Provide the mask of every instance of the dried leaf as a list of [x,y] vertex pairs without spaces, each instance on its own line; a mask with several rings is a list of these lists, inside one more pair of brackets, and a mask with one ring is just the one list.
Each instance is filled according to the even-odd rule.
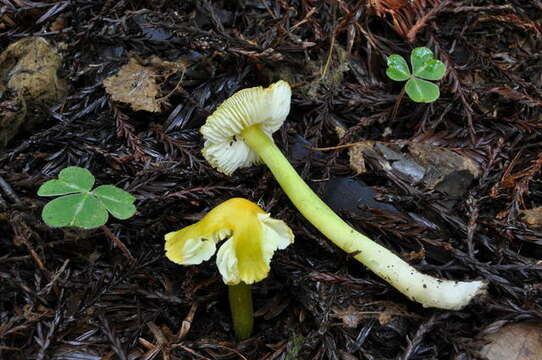
[[520,212],[522,216],[521,220],[529,226],[534,228],[538,228],[538,229],[542,228],[542,207],[537,207],[535,208],[523,210]]
[[122,67],[116,75],[110,77],[103,81],[106,90],[111,96],[114,101],[126,103],[135,111],[142,110],[152,112],[161,112],[161,102],[158,98],[160,87],[155,80],[160,71],[164,70],[170,73],[175,72],[182,67],[173,63],[163,61],[156,57],[150,58],[148,66],[143,66],[136,58],[132,57],[127,64]]
[[542,353],[542,324],[538,323],[520,323],[503,327],[493,334],[486,337],[491,342],[482,349],[482,355],[489,360],[539,360]]

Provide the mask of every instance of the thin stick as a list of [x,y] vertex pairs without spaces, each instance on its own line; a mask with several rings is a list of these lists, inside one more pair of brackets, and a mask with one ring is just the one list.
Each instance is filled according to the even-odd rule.
[[340,145],[329,147],[306,147],[306,149],[314,151],[328,151],[335,150],[352,147],[358,145],[360,145],[366,143],[366,141],[360,141],[362,142],[357,142]]
[[105,225],[104,225],[100,227],[105,234],[113,243],[115,245],[122,251],[123,255],[127,258],[133,263],[137,262],[135,258],[134,258],[129,250],[121,240],[111,232],[111,230]]

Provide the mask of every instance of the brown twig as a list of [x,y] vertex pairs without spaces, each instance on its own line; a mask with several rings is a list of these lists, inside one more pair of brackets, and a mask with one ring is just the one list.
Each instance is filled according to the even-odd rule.
[[450,5],[451,5],[452,1],[448,0],[437,5],[416,21],[416,22],[409,30],[406,36],[409,42],[414,42],[419,31],[427,25],[429,21],[437,16],[441,12]]
[[30,241],[30,238],[32,231],[28,226],[22,219],[21,214],[15,214],[11,219],[11,226],[15,235],[13,239],[14,244],[18,246],[23,245],[25,246],[39,269],[49,276],[49,272],[45,266],[45,263],[39,255]]
[[136,263],[137,261],[132,255],[128,248],[126,246],[118,237],[114,235],[110,229],[105,225],[104,225],[99,228],[104,232],[104,233],[112,242],[115,245],[120,249],[125,257],[133,263]]

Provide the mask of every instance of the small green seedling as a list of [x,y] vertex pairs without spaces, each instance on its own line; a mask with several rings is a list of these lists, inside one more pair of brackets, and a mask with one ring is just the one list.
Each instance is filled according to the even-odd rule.
[[420,47],[414,49],[411,53],[411,65],[413,70],[411,74],[408,64],[405,59],[400,55],[390,55],[387,59],[387,63],[388,67],[386,73],[389,78],[395,81],[406,81],[405,90],[409,97],[415,102],[428,103],[432,102],[438,99],[440,95],[439,87],[435,84],[425,80],[440,80],[444,75],[446,71],[446,67],[444,63],[435,59],[432,51],[425,47]]
[[58,179],[50,180],[41,185],[38,191],[38,196],[62,196],[47,203],[42,212],[42,217],[46,224],[53,227],[73,226],[88,229],[100,227],[108,221],[108,212],[115,218],[123,220],[135,215],[136,209],[134,205],[135,197],[129,193],[113,185],[101,185],[91,191],[96,180],[89,170],[78,167],[67,167],[60,172]]

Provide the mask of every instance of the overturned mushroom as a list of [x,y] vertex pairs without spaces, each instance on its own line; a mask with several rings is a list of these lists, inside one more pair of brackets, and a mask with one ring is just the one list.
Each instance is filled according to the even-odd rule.
[[171,261],[183,265],[194,265],[210,259],[216,253],[216,244],[221,241],[227,239],[217,252],[216,262],[224,283],[228,285],[230,305],[235,332],[238,339],[244,339],[250,336],[253,326],[253,311],[250,285],[266,278],[270,270],[270,262],[275,250],[285,248],[294,241],[294,235],[286,223],[280,220],[274,219],[257,205],[250,201],[242,198],[232,198],[215,207],[198,222],[182,229],[165,235],[166,242],[165,247],[166,255]]
[[289,113],[290,107],[291,90],[289,84],[284,81],[280,81],[265,89],[261,87],[244,89],[236,93],[221,104],[207,120],[200,130],[205,140],[203,154],[209,163],[219,171],[229,175],[239,168],[249,166],[260,161],[266,164],[289,198],[306,219],[339,247],[348,253],[357,254],[353,257],[359,261],[410,299],[419,302],[425,307],[432,307],[455,310],[463,308],[476,296],[485,292],[487,284],[482,281],[471,281],[465,282],[444,280],[420,273],[406,262],[390,251],[352,228],[328,207],[310,188],[302,179],[274,143],[272,139],[272,133],[279,129]]

